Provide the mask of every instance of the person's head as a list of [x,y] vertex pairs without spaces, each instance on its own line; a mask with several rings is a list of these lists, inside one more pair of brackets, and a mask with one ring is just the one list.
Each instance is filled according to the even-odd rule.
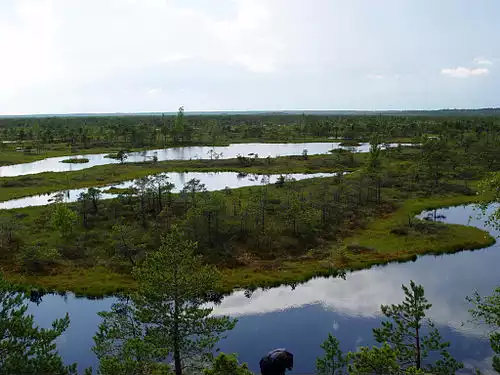
[[293,368],[293,362],[294,358],[293,354],[288,351],[284,349],[282,349],[276,356],[275,362],[278,362],[281,366],[283,368],[291,371]]

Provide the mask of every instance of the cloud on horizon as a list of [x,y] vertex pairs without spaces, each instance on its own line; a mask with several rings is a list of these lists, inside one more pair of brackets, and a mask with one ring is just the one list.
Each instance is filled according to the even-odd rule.
[[[496,106],[500,95],[500,80],[493,57],[500,56],[500,45],[490,42],[500,35],[500,27],[495,17],[500,11],[500,3],[494,0],[483,0],[480,7],[471,8],[467,0],[410,0],[405,2],[385,0],[383,7],[367,0],[317,0],[314,7],[300,0],[215,0],[209,4],[203,0],[127,0],[72,0],[5,0],[0,3],[0,45],[3,57],[0,61],[0,114],[29,113],[171,111],[184,104],[186,110],[279,109],[386,109]],[[485,80],[460,80],[461,90],[444,76],[468,77],[488,75]],[[477,66],[468,68],[471,61]]]
[[472,68],[459,67],[455,68],[445,68],[441,70],[442,75],[447,75],[451,77],[458,78],[466,78],[474,76],[481,76],[489,74],[489,69],[485,68]]

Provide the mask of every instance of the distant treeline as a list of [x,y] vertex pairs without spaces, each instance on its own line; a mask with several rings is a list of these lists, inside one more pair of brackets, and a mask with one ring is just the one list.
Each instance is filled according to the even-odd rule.
[[[500,115],[500,108],[479,108],[475,109],[449,109],[427,110],[382,110],[378,111],[374,110],[294,110],[272,111],[198,111],[187,111],[186,116],[224,116],[245,115],[264,116],[286,115],[290,116],[304,114],[310,115],[337,116],[372,116],[376,115],[393,116],[425,116],[429,117],[440,116],[496,116]],[[60,114],[42,114],[20,115],[0,115],[0,119],[19,118],[44,118],[61,117],[65,118],[86,117],[110,117],[139,116],[175,116],[177,112],[140,112],[130,113],[126,112],[106,113],[82,113]]]

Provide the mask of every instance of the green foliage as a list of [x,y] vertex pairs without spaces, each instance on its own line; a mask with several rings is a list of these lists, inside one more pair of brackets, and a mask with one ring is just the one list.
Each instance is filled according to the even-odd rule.
[[448,172],[450,165],[450,157],[449,146],[444,138],[426,138],[423,139],[422,152],[416,166],[420,184],[425,184],[426,188],[430,193],[438,190],[442,180]]
[[482,297],[476,291],[471,297],[467,297],[467,300],[475,306],[470,311],[475,322],[485,324],[491,328],[489,335],[491,347],[495,354],[493,357],[493,368],[500,374],[500,287],[495,289],[493,295]]
[[0,216],[0,247],[4,249],[8,248],[15,243],[18,238],[17,232],[20,228],[19,224],[14,217],[10,216]]
[[[347,373],[354,375],[368,374],[378,374],[382,375],[419,374],[429,373],[447,375],[453,374],[464,366],[449,355],[448,349],[449,343],[443,342],[439,333],[430,320],[424,321],[427,311],[431,306],[425,297],[423,287],[411,281],[409,286],[402,286],[405,296],[404,301],[399,305],[381,306],[382,313],[391,320],[382,322],[382,328],[373,330],[375,340],[380,343],[381,347],[361,347],[355,352],[351,352],[344,356],[340,350],[338,340],[330,334],[325,342],[321,346],[325,353],[324,357],[317,359],[317,369],[319,375],[341,375]],[[431,352],[435,352],[440,357],[430,364],[425,362]],[[427,335],[423,334],[424,323],[429,332]]]
[[381,138],[379,134],[374,134],[370,141],[370,148],[368,156],[366,163],[366,168],[368,173],[372,174],[377,172],[380,167],[381,163],[380,157],[381,149]]
[[348,359],[345,357],[340,349],[340,344],[336,337],[329,333],[328,337],[325,342],[320,345],[324,352],[324,356],[316,359],[316,368],[318,375],[340,375],[344,374],[347,364]]
[[51,220],[52,226],[54,230],[59,231],[60,235],[65,238],[69,237],[73,232],[75,228],[78,218],[77,214],[72,210],[68,206],[61,203],[55,203],[51,215]]
[[489,173],[484,179],[479,182],[478,188],[479,192],[485,197],[477,206],[480,213],[485,219],[487,225],[496,229],[500,229],[500,209],[498,208],[494,209],[491,213],[487,212],[488,208],[490,207],[491,201],[498,202],[500,201],[500,172]]
[[216,357],[214,358],[212,366],[210,369],[205,369],[203,373],[205,375],[252,375],[252,372],[250,372],[246,363],[240,364],[238,361],[236,354],[229,354],[221,353]]
[[24,247],[21,252],[18,256],[18,261],[26,272],[41,273],[46,271],[47,267],[54,266],[61,258],[61,254],[57,249],[53,248],[46,248],[40,245],[40,243],[35,243]]
[[[439,333],[430,320],[425,320],[426,312],[432,306],[425,297],[423,287],[411,281],[409,286],[402,286],[405,296],[404,302],[397,305],[381,305],[382,313],[390,320],[382,322],[382,328],[373,330],[376,341],[380,343],[387,343],[397,354],[397,361],[403,369],[413,366],[419,369],[441,373],[453,373],[464,366],[452,358],[448,352],[449,342],[443,342]],[[441,357],[433,364],[426,364],[425,361],[430,352],[436,352]],[[424,333],[424,326],[429,332],[426,336]]]
[[115,224],[112,228],[113,243],[115,247],[115,253],[117,256],[125,259],[135,266],[138,259],[140,258],[144,251],[144,246],[140,240],[139,230],[135,227],[125,224]]
[[148,368],[172,355],[176,374],[180,375],[187,364],[186,359],[199,358],[210,358],[212,351],[224,332],[233,328],[236,322],[226,317],[215,317],[210,315],[212,309],[204,306],[209,296],[216,288],[221,275],[214,267],[203,264],[201,258],[195,255],[196,243],[184,240],[180,231],[175,226],[163,239],[159,250],[149,253],[139,267],[135,268],[134,274],[139,286],[138,293],[134,294],[131,305],[120,303],[114,306],[112,312],[100,313],[104,319],[95,338],[94,350],[100,360],[100,370],[102,374],[111,374],[109,368],[124,370],[139,368]]
[[181,141],[183,137],[185,129],[184,114],[184,107],[181,106],[178,111],[173,131],[173,137],[174,143],[177,143]]
[[375,346],[371,348],[367,347],[362,347],[356,352],[352,352],[348,354],[347,358],[349,362],[348,369],[348,374],[353,375],[373,374],[376,375],[401,375],[401,369],[397,359],[398,355],[397,351],[393,350],[388,344],[384,344],[379,348]]
[[63,163],[78,164],[82,164],[90,162],[88,158],[70,158],[60,161]]
[[13,287],[0,276],[0,375],[7,375],[17,374],[28,375],[46,374],[61,375],[76,374],[76,365],[65,366],[56,349],[55,340],[62,335],[69,325],[69,316],[56,320],[52,324],[52,328],[44,329],[35,326],[32,315],[27,315],[27,296],[11,291]]
[[[0,122],[8,129],[5,139],[16,138],[21,127],[26,138],[51,137],[48,156],[68,147],[78,155],[92,149],[80,150],[86,143],[102,149],[130,150],[134,147],[149,147],[213,143],[214,136],[221,142],[251,140],[324,140],[324,136],[337,139],[344,134],[360,142],[371,140],[372,152],[363,154],[340,150],[328,155],[306,155],[260,159],[255,157],[226,160],[196,160],[116,164],[96,167],[81,171],[0,178],[0,200],[77,187],[108,184],[150,175],[161,176],[163,171],[201,171],[232,170],[248,176],[252,173],[324,172],[350,169],[351,175],[317,181],[289,182],[281,178],[277,185],[228,191],[224,195],[187,189],[181,195],[169,193],[168,181],[151,182],[149,177],[134,196],[132,188],[113,201],[98,200],[97,210],[90,198],[68,206],[80,214],[83,224],[61,239],[54,236],[54,229],[46,218],[51,216],[41,208],[15,211],[29,214],[30,218],[13,220],[22,225],[22,230],[9,231],[15,241],[4,241],[4,254],[18,254],[25,245],[44,237],[43,248],[57,248],[62,257],[58,274],[28,281],[63,288],[69,287],[87,290],[111,272],[121,281],[129,275],[131,259],[116,252],[128,248],[117,245],[111,226],[124,221],[133,228],[141,227],[142,235],[135,239],[145,252],[158,248],[161,234],[177,223],[190,238],[200,243],[199,252],[208,262],[228,269],[226,287],[269,284],[292,279],[299,280],[326,272],[332,265],[357,269],[394,260],[412,260],[419,254],[479,248],[492,243],[492,238],[475,228],[444,225],[421,225],[412,219],[419,208],[476,201],[474,180],[500,167],[496,160],[499,150],[500,127],[494,119],[406,117],[395,116],[267,115],[207,115],[193,116],[182,112],[177,115],[97,118],[85,119],[85,124],[79,119],[41,121],[35,133],[35,122],[29,119]],[[413,139],[424,144],[410,148],[402,147],[380,150],[381,138],[385,141]],[[374,251],[342,251],[351,243]],[[101,274],[84,284],[82,274]],[[2,265],[13,268],[12,259],[7,256]],[[176,122],[185,128],[175,134]]]
[[120,150],[116,155],[116,159],[117,159],[123,164],[126,160],[128,157],[127,152],[124,150]]

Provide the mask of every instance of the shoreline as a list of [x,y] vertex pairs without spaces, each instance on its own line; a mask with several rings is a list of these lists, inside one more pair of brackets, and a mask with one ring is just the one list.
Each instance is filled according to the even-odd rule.
[[[253,159],[251,165],[243,167],[237,158],[216,160],[203,159],[199,160],[180,160],[172,161],[111,164],[96,166],[82,170],[62,173],[58,172],[45,172],[36,174],[13,177],[0,177],[0,202],[43,194],[53,193],[64,190],[106,186],[165,172],[175,172],[179,173],[188,172],[242,172],[250,174],[278,174],[301,173],[307,174],[320,173],[332,173],[341,171],[352,172],[356,166],[349,167],[338,162],[333,155],[319,154],[309,156],[306,161],[300,156],[287,156],[271,159],[271,165],[265,158]],[[356,165],[363,162],[365,157],[365,153],[357,153],[354,157]]]
[[[132,148],[125,146],[121,147],[131,152],[138,152],[159,149],[167,149],[185,147],[226,147],[232,144],[258,143],[267,144],[289,144],[312,143],[340,143],[346,140],[339,138],[316,137],[306,137],[302,139],[256,139],[252,138],[236,140],[232,140],[212,142],[195,142],[183,144],[156,145],[146,147]],[[121,148],[116,146],[110,147],[81,148],[77,152],[69,151],[66,145],[65,149],[48,149],[38,154],[34,153],[27,154],[13,150],[5,150],[1,152],[0,159],[0,167],[5,166],[10,166],[18,164],[25,164],[53,157],[70,157],[93,154],[107,154],[115,152]],[[412,143],[410,138],[406,138],[396,137],[386,141],[390,143]],[[365,140],[356,140],[360,142],[369,142],[369,139]]]
[[[327,249],[329,254],[322,257],[304,256],[297,259],[260,263],[259,267],[241,267],[233,269],[220,269],[224,277],[219,293],[229,293],[235,290],[273,287],[285,284],[298,284],[316,277],[325,277],[335,275],[340,271],[354,271],[397,262],[415,261],[421,255],[437,255],[482,249],[493,245],[496,241],[488,232],[475,227],[452,224],[441,224],[444,229],[438,239],[419,236],[412,238],[405,238],[405,250],[401,251],[396,235],[389,232],[399,220],[426,210],[465,205],[479,202],[480,197],[476,196],[456,195],[452,196],[441,196],[425,199],[409,199],[387,217],[374,219],[365,229],[361,229],[353,236],[345,238],[342,242],[343,245],[356,243],[362,245],[368,240],[372,246],[377,243],[376,251],[359,254],[346,254],[339,251],[340,245]],[[7,270],[2,271],[7,279],[28,289],[50,292],[71,292],[78,296],[87,297],[106,297],[134,290],[134,282],[130,275],[113,273],[101,265],[93,268],[72,267],[57,275],[29,276]]]

